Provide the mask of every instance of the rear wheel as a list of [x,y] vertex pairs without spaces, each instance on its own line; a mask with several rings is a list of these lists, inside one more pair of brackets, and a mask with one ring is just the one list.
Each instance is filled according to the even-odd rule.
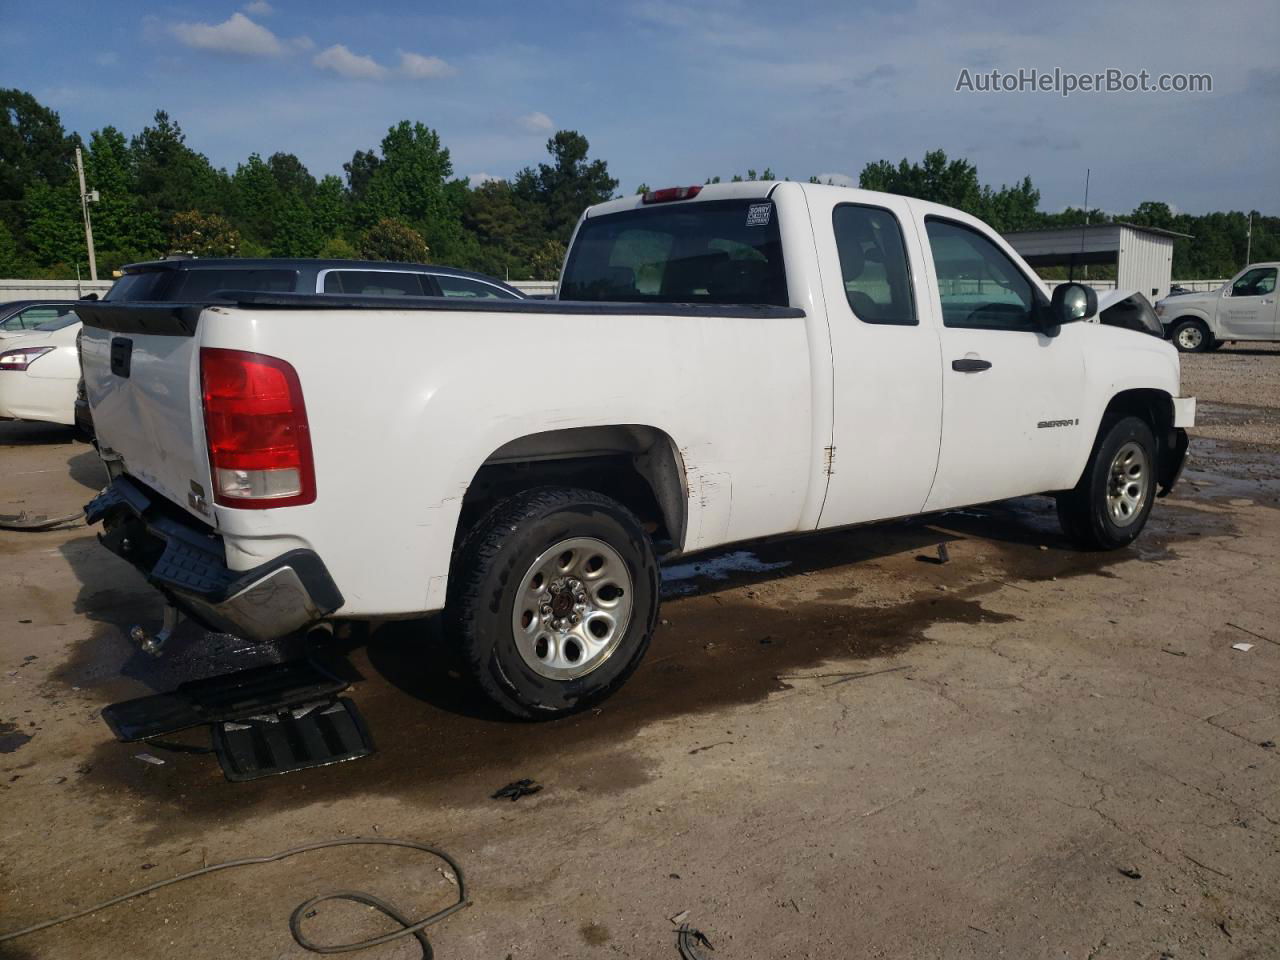
[[1170,339],[1178,350],[1184,352],[1204,352],[1211,348],[1214,339],[1206,324],[1199,319],[1187,318],[1176,322],[1171,332]]
[[541,488],[502,501],[474,528],[460,548],[451,579],[446,618],[470,671],[482,691],[505,712],[524,719],[549,718],[569,713],[601,700],[626,681],[646,652],[658,610],[659,576],[652,545],[639,520],[623,505],[594,491],[566,488]]
[[1064,532],[1079,545],[1089,549],[1116,549],[1130,544],[1145,526],[1155,498],[1156,445],[1151,429],[1145,421],[1133,416],[1127,416],[1104,424],[1090,461],[1076,487],[1057,496],[1059,518]]

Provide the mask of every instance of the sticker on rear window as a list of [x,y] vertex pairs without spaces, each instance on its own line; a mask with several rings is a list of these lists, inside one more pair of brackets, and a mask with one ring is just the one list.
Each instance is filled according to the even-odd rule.
[[749,205],[746,221],[746,227],[768,225],[770,221],[772,203],[761,203]]

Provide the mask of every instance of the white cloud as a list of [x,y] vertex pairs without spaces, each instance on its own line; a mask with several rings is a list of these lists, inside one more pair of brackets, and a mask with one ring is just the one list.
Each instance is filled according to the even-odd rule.
[[313,64],[319,68],[332,71],[348,79],[374,80],[383,78],[386,74],[386,68],[376,62],[371,57],[355,54],[342,44],[335,44],[313,57]]
[[553,130],[554,124],[551,118],[543,112],[535,111],[519,118],[518,123],[525,130],[532,133],[544,133]]
[[818,180],[823,184],[831,183],[837,186],[848,187],[857,187],[857,179],[849,175],[840,173],[821,173],[816,175]]
[[280,42],[270,30],[256,23],[238,11],[221,24],[183,23],[173,25],[170,30],[180,42],[189,47],[220,53],[247,56],[268,56],[280,54],[282,50]]
[[502,181],[504,178],[483,172],[469,174],[467,178],[471,187],[477,187],[485,183],[495,181]]
[[456,73],[455,69],[443,59],[433,56],[427,56],[405,51],[399,51],[400,59],[399,72],[405,76],[415,79],[427,79],[444,77]]
[[252,1],[244,5],[243,10],[247,13],[259,16],[268,16],[274,12],[274,7],[266,0],[250,0]]
[[308,51],[314,49],[314,41],[307,35],[299,35],[294,37],[290,38],[289,43],[294,49],[301,51]]
[[113,66],[119,64],[119,55],[113,51],[104,51],[97,54],[94,58],[95,62],[100,66]]

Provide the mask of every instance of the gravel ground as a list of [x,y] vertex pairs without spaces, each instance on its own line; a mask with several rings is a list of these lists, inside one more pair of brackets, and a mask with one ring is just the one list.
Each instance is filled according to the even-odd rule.
[[[1280,351],[1231,351],[1184,358],[1185,390],[1203,401],[1185,482],[1158,506],[1135,546],[1106,556],[1076,552],[1062,539],[1047,501],[1036,498],[814,537],[747,545],[680,563],[649,655],[629,684],[597,711],[553,723],[512,724],[493,717],[451,677],[433,621],[388,626],[346,653],[362,679],[351,688],[380,748],[372,758],[252,783],[228,784],[210,757],[115,742],[98,715],[103,705],[278,655],[183,631],[164,660],[146,658],[126,641],[128,625],[158,621],[156,594],[82,525],[38,534],[0,533],[0,932],[207,864],[334,836],[406,836],[446,847],[466,868],[472,905],[431,932],[439,960],[676,957],[673,918],[686,911],[722,960],[806,958],[1264,958],[1280,956],[1280,487],[1277,479]],[[285,920],[303,898],[335,889],[370,890],[418,917],[447,904],[457,891],[437,865],[397,851],[345,850],[193,881],[0,948],[2,958],[302,958]],[[102,480],[94,454],[56,429],[0,423],[0,513],[75,510]],[[307,930],[328,943],[389,929],[369,911],[342,904],[321,906]],[[489,799],[498,786],[529,776],[545,789],[516,803]],[[416,945],[404,941],[359,957],[416,958]]]
[[1213,354],[1181,354],[1183,390],[1184,395],[1199,397],[1198,425],[1194,435],[1216,439],[1280,447],[1280,344],[1227,345]]

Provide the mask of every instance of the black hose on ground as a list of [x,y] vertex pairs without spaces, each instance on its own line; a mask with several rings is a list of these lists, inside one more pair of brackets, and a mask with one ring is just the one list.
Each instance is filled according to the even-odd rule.
[[6,515],[0,514],[0,529],[24,531],[37,531],[50,529],[79,520],[84,516],[83,512],[73,514],[60,517],[49,517],[45,515],[29,516],[25,511],[16,515]]
[[[427,928],[469,905],[463,872],[459,864],[445,851],[412,840],[356,837],[324,840],[291,848],[275,854],[234,860],[211,865],[160,881],[80,910],[9,933],[0,934],[0,944],[74,920],[177,883],[230,868],[270,863],[315,850],[342,846],[365,845],[397,846],[421,851],[443,860],[452,870],[457,880],[458,898],[456,902],[420,920],[413,921],[406,917],[393,905],[375,896],[357,891],[341,891],[312,897],[295,908],[289,919],[290,932],[298,945],[313,953],[329,955],[364,950],[410,936],[415,937],[422,946],[424,958],[431,960],[433,953],[425,932]],[[402,928],[383,935],[350,943],[326,945],[313,942],[302,931],[302,923],[318,905],[333,900],[346,900],[373,907],[400,924]]]

